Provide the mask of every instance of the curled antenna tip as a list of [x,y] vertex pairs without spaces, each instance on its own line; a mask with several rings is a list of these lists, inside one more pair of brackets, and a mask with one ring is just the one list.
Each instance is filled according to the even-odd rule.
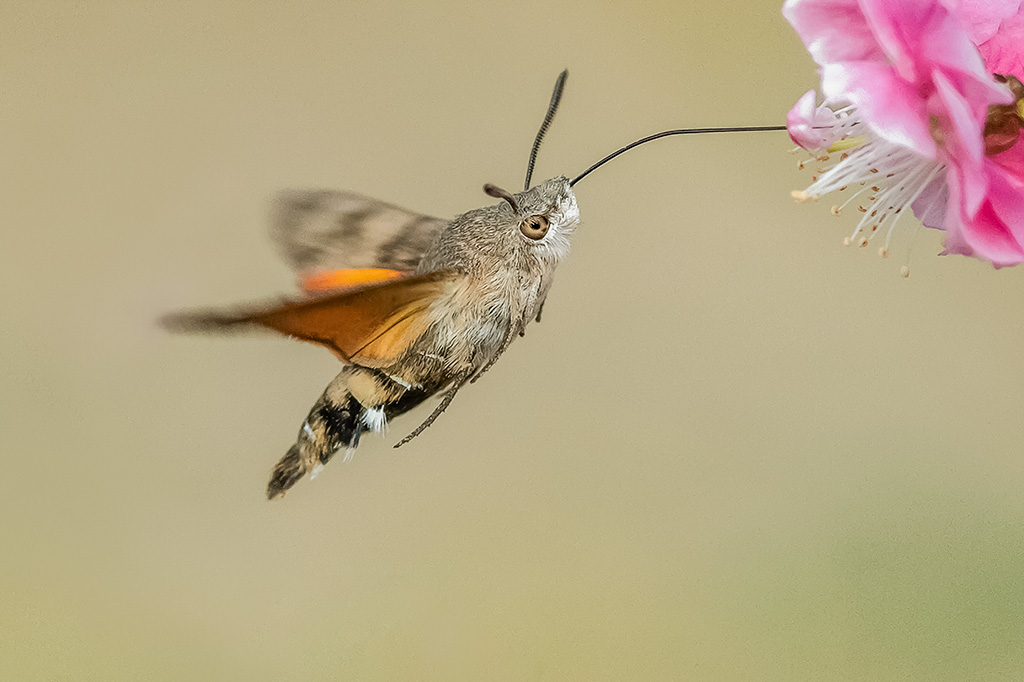
[[488,195],[492,197],[501,199],[507,202],[511,207],[514,212],[518,213],[519,209],[514,197],[506,190],[490,183],[488,183],[483,186],[483,191]]

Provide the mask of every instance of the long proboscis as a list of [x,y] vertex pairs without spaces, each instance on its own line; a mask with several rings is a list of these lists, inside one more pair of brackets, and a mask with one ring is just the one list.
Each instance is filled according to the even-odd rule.
[[588,168],[569,182],[571,187],[599,167],[626,152],[645,143],[668,136],[714,133],[749,132],[780,131],[786,130],[786,126],[755,126],[711,128],[696,128],[669,130],[654,134],[633,142],[606,156]]

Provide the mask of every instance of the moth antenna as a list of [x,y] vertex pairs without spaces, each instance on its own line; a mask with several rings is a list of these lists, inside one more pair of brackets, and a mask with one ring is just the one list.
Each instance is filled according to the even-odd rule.
[[519,213],[519,208],[513,196],[508,191],[489,183],[488,183],[483,186],[483,191],[490,196],[505,200],[511,207],[515,213]]
[[597,168],[611,160],[635,147],[660,138],[674,135],[743,132],[780,131],[787,130],[786,126],[750,126],[746,127],[704,128],[679,129],[665,131],[651,135],[631,143],[610,154],[591,166],[571,181],[568,185],[573,186]]
[[468,382],[470,375],[464,375],[457,378],[451,388],[447,391],[442,400],[430,415],[411,433],[393,446],[396,449],[407,443],[419,435],[429,427],[447,408],[453,400],[457,392]]
[[536,159],[541,143],[557,111],[568,74],[568,69],[561,72],[556,81],[548,108],[546,114],[534,141],[528,164],[524,186],[524,191],[529,189],[531,185],[531,181]]

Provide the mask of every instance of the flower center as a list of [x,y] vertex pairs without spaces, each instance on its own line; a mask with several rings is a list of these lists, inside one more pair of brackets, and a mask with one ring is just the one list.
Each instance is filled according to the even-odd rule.
[[988,157],[1010,150],[1019,140],[1021,131],[1024,126],[1024,86],[1019,79],[1012,75],[1007,76],[996,74],[995,79],[1007,85],[1015,97],[1015,101],[1007,105],[993,105],[989,107],[988,114],[984,130],[985,152]]
[[[818,166],[818,172],[812,179],[812,184],[804,190],[791,193],[797,201],[814,200],[831,192],[851,192],[844,203],[832,207],[832,213],[837,216],[859,197],[863,197],[855,207],[862,215],[856,227],[845,243],[864,247],[880,232],[885,233],[885,242],[878,251],[883,258],[887,256],[892,235],[905,209],[913,204],[933,182],[941,179],[946,171],[946,164],[919,155],[907,148],[863,132],[864,128],[858,111],[852,105],[835,113],[834,136],[826,149],[813,152],[811,162]],[[839,153],[838,159],[831,155]]]

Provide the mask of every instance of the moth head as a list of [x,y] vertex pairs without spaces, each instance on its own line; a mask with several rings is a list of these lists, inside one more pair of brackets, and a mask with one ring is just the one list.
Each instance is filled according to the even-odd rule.
[[567,178],[557,176],[534,187],[514,195],[493,185],[485,185],[484,190],[488,195],[505,200],[507,206],[502,208],[512,213],[507,221],[502,221],[503,228],[512,233],[512,239],[523,248],[534,250],[543,260],[559,260],[567,254],[569,246],[568,238],[579,223],[579,211],[575,196]]

